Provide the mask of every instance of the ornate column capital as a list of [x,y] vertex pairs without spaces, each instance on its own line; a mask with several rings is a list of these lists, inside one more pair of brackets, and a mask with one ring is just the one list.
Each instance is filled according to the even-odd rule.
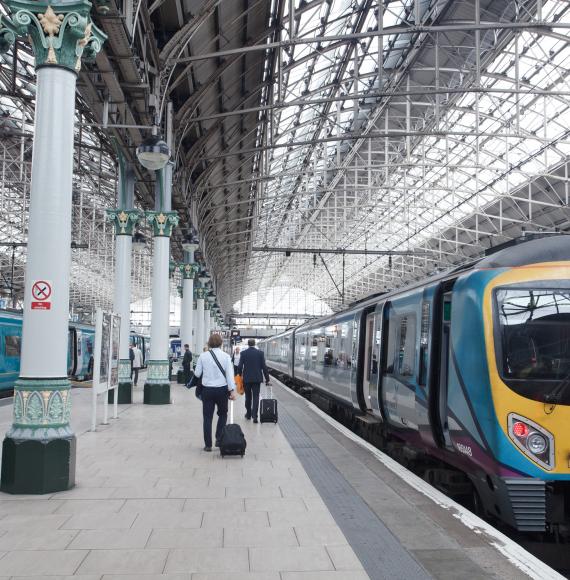
[[195,290],[196,298],[199,299],[205,299],[208,293],[208,290],[203,288],[196,288]]
[[177,211],[146,211],[146,219],[153,228],[153,235],[156,237],[170,237],[173,228],[179,224],[179,217]]
[[142,219],[143,215],[142,211],[135,209],[126,210],[118,208],[106,209],[106,216],[109,221],[112,221],[114,226],[116,235],[126,235],[131,236],[133,235],[133,231],[138,222]]
[[1,14],[0,15],[0,53],[7,52],[14,43],[17,35],[15,27],[11,21]]
[[90,1],[84,0],[54,4],[54,8],[49,2],[33,0],[5,0],[11,11],[11,20],[17,36],[30,36],[36,60],[36,68],[46,66],[60,66],[75,72],[80,72],[82,60],[94,60],[107,36],[93,24],[90,13],[92,5]]
[[199,264],[195,263],[182,263],[178,265],[178,268],[182,274],[183,279],[194,279],[195,275],[199,272]]

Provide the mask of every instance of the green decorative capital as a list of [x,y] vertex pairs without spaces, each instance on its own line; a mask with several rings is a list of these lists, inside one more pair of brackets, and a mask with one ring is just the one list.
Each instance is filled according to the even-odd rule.
[[196,298],[199,299],[205,299],[208,294],[208,290],[203,288],[196,288],[195,290]]
[[170,237],[173,228],[179,224],[179,217],[177,211],[146,211],[146,219],[153,228],[153,236],[159,236]]
[[5,0],[11,11],[11,20],[17,34],[21,36],[30,36],[33,45],[36,61],[36,68],[46,66],[60,66],[75,72],[80,72],[82,60],[93,61],[106,39],[106,35],[93,24],[90,13],[92,5],[88,0],[77,0],[73,2],[54,2],[53,8],[49,2],[33,0]]
[[106,212],[107,219],[113,222],[115,229],[115,235],[125,235],[132,236],[135,227],[142,217],[142,211],[135,209],[126,210],[117,208],[112,209],[107,209]]
[[199,265],[196,263],[183,263],[178,265],[178,267],[183,276],[183,279],[194,279],[196,274],[199,272]]
[[29,379],[21,378],[16,381],[14,389],[13,424],[8,434],[11,438],[20,439],[40,439],[45,440],[73,434],[69,425],[71,407],[70,382],[66,379]]
[[16,31],[15,27],[12,22],[5,17],[0,13],[0,53],[7,52],[10,48],[15,42],[16,36]]

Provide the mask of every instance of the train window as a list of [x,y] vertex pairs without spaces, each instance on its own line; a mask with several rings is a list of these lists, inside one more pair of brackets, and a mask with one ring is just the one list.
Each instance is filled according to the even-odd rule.
[[21,337],[14,335],[7,335],[4,340],[5,352],[5,357],[20,357],[21,341]]
[[397,374],[403,377],[412,377],[415,373],[415,356],[416,324],[415,316],[412,315],[402,316],[400,320],[398,346]]
[[495,291],[502,350],[501,372],[505,378],[523,380],[527,383],[532,380],[547,381],[558,381],[570,375],[570,333],[568,323],[570,319],[570,291],[565,289],[500,289]]
[[428,342],[429,332],[430,310],[430,306],[429,302],[425,301],[422,304],[422,313],[420,335],[420,362],[419,379],[418,381],[420,385],[425,386],[427,381],[428,359]]

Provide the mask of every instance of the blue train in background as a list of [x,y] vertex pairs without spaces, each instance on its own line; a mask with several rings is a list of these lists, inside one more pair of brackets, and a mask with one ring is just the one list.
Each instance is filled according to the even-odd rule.
[[[9,396],[19,375],[22,328],[22,315],[21,311],[0,310],[0,396]],[[68,376],[72,379],[80,381],[92,379],[95,330],[93,326],[85,324],[70,322],[68,334],[68,351],[67,362]],[[136,333],[130,333],[130,342],[138,347],[143,354],[144,367],[150,352],[150,337]]]
[[475,510],[493,516],[520,531],[570,534],[570,236],[557,236],[516,240],[474,262],[388,293],[369,297],[343,311],[287,331],[260,343],[268,364],[292,386],[309,395],[311,400],[423,474],[425,479],[452,495],[471,494]]

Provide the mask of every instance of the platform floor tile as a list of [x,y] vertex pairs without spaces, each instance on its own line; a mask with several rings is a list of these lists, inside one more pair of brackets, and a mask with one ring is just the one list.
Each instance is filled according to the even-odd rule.
[[[77,487],[65,492],[37,497],[0,495],[0,579],[99,580],[281,580],[297,573],[326,574],[326,578],[343,580],[346,569],[354,580],[368,577],[318,493],[279,425],[257,425],[243,419],[243,398],[237,402],[236,414],[249,442],[245,458],[221,458],[218,452],[203,452],[201,406],[192,393],[180,386],[172,385],[173,405],[143,406],[141,386],[134,393],[135,404],[119,407],[119,418],[89,432],[91,393],[85,389],[73,390],[73,423],[77,437]],[[10,423],[11,407],[0,407],[0,426]]]

